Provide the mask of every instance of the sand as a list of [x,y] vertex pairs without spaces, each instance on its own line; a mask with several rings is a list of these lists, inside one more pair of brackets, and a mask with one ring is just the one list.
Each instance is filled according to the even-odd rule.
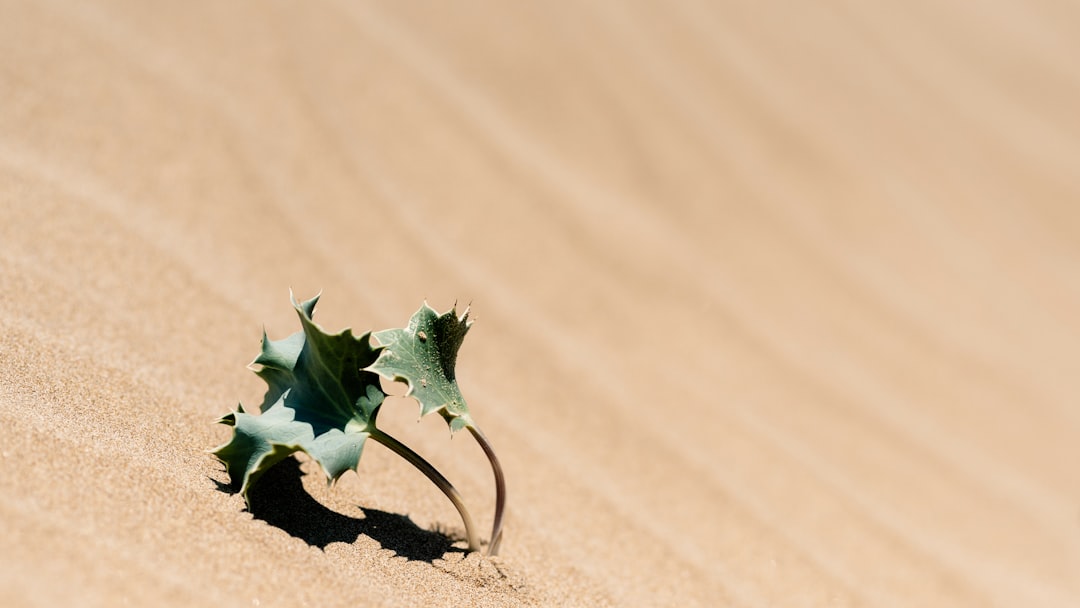
[[[523,2],[65,2],[0,2],[0,363],[0,606],[1080,606],[1080,156],[1080,10],[1064,3],[893,2],[889,3]],[[477,421],[498,449],[510,481],[510,506],[501,557],[463,554],[462,524],[448,501],[416,471],[377,444],[331,489],[310,460],[280,466],[249,513],[209,451],[230,435],[215,419],[240,403],[257,405],[263,385],[248,369],[264,327],[276,339],[298,329],[288,289],[303,297],[324,293],[316,317],[327,329],[400,327],[424,300],[439,310],[471,302],[476,321],[459,357],[459,380]],[[462,491],[486,538],[495,496],[490,471],[477,445],[397,397],[384,406],[384,425],[436,464]]]

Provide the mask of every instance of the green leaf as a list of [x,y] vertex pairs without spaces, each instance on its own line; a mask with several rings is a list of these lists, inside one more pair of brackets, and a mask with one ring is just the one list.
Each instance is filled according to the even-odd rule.
[[419,401],[422,416],[438,411],[449,424],[452,432],[463,428],[475,426],[456,380],[455,367],[458,351],[472,322],[468,320],[468,308],[461,317],[457,316],[456,308],[440,315],[425,303],[412,317],[407,328],[384,330],[373,334],[384,347],[377,361],[367,369],[395,381],[405,381],[409,388],[406,394]]
[[257,375],[267,383],[268,388],[259,410],[264,412],[281,398],[284,393],[288,391],[294,381],[294,368],[306,341],[304,331],[297,332],[282,340],[276,341],[270,341],[264,329],[261,354],[250,364]]
[[302,303],[293,302],[303,330],[280,341],[270,341],[264,333],[261,353],[252,364],[259,366],[256,372],[269,385],[258,416],[247,413],[242,407],[218,421],[234,427],[233,438],[213,452],[225,465],[232,482],[247,500],[249,490],[266,470],[294,452],[305,451],[318,462],[331,483],[347,471],[357,468],[365,441],[374,429],[378,409],[384,398],[377,374],[362,370],[378,359],[380,348],[372,348],[369,333],[357,338],[348,329],[336,334],[326,334],[312,319],[317,297]]

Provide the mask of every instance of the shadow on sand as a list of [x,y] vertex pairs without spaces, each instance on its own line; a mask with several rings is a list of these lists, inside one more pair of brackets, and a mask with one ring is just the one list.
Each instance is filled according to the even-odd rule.
[[[296,459],[288,458],[265,473],[249,494],[253,516],[283,530],[289,534],[321,549],[334,542],[352,543],[362,534],[379,542],[382,547],[408,559],[430,563],[448,553],[465,551],[453,545],[455,539],[441,533],[420,528],[407,516],[371,509],[360,508],[364,515],[362,519],[346,516],[326,508],[306,492],[301,481],[303,474]],[[236,493],[236,488],[215,481],[221,492]]]

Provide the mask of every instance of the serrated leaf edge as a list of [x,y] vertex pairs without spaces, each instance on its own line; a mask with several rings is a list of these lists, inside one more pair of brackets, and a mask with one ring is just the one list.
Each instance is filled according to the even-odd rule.
[[[452,314],[459,323],[465,324],[465,333],[472,327],[474,321],[469,319],[471,305],[467,306],[462,314],[458,315],[456,301],[449,311],[441,313],[429,305],[425,298],[420,308],[410,318],[406,328],[390,328],[370,333],[379,343],[382,352],[377,360],[364,369],[394,382],[405,382],[407,389],[403,396],[413,398],[421,408],[421,419],[432,413],[438,412],[448,424],[452,436],[462,429],[476,427],[470,413],[458,414],[449,410],[448,403],[428,407],[413,395],[416,389],[411,379],[396,373],[386,373],[375,368],[383,356],[395,356],[389,337],[392,333],[401,332],[416,337],[419,326],[419,315],[423,312],[430,312],[435,320]],[[456,385],[456,371],[449,380]]]

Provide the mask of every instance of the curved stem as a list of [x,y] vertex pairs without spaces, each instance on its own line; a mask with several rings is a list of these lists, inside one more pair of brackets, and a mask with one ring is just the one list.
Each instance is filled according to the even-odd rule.
[[492,533],[488,551],[488,556],[497,556],[502,539],[502,529],[506,500],[506,483],[501,465],[491,445],[484,434],[477,428],[470,425],[468,429],[482,448],[491,463],[496,485],[496,502]]
[[421,456],[397,440],[380,430],[376,429],[371,431],[370,437],[382,444],[412,464],[433,482],[451,501],[461,516],[465,527],[469,551],[479,551],[480,547],[473,521],[465,506],[460,494],[449,481]]

